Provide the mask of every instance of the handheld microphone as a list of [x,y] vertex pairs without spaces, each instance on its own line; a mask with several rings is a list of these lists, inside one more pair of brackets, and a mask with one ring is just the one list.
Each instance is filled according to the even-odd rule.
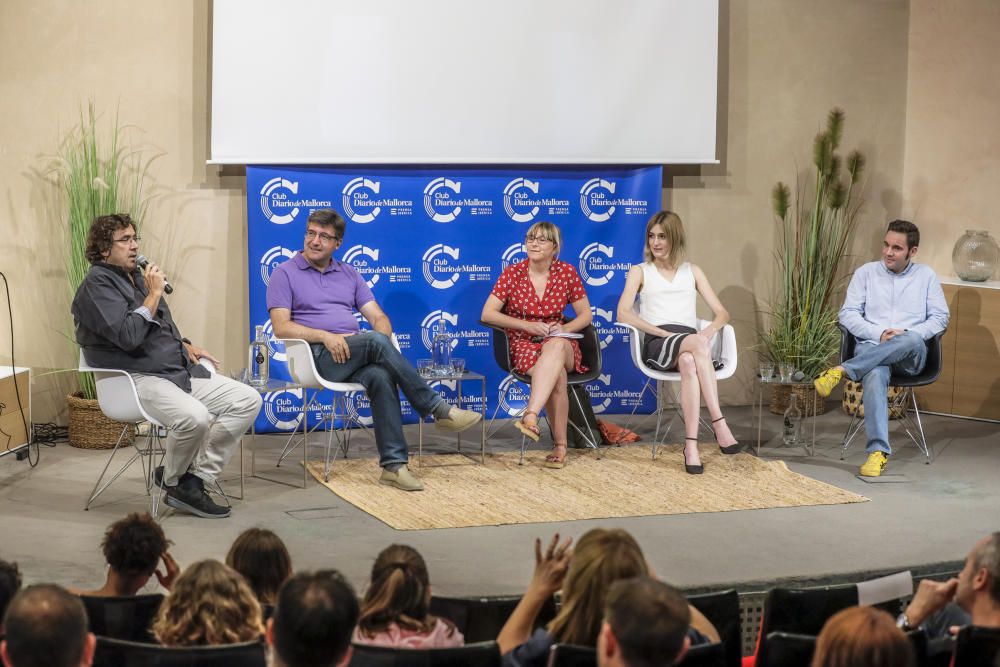
[[[139,268],[145,270],[149,264],[149,260],[145,256],[140,254],[136,258],[136,263]],[[173,288],[165,278],[164,283],[164,291],[166,294],[170,294],[173,292]]]

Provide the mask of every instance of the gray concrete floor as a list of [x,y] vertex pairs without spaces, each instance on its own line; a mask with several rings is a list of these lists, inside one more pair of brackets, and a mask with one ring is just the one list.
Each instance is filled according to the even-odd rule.
[[[396,531],[311,481],[305,489],[247,477],[245,501],[236,501],[231,519],[207,520],[167,513],[162,524],[175,545],[172,551],[182,566],[205,557],[223,558],[232,540],[248,526],[274,529],[288,544],[296,569],[336,567],[362,588],[375,554],[392,542],[408,543],[419,549],[427,559],[436,593],[450,595],[496,595],[523,592],[533,565],[532,540],[556,532],[577,537],[594,526],[620,526],[635,535],[659,575],[684,588],[701,589],[736,582],[742,590],[758,590],[773,580],[818,579],[961,560],[977,538],[998,528],[1000,451],[997,424],[928,416],[924,424],[934,452],[931,466],[894,424],[891,436],[897,448],[887,471],[905,476],[904,482],[869,484],[854,476],[865,455],[857,443],[841,462],[839,444],[848,419],[831,405],[831,412],[818,418],[816,456],[807,456],[801,448],[781,447],[778,417],[765,416],[763,458],[783,458],[792,470],[871,498],[860,504],[424,531]],[[41,447],[41,462],[35,469],[11,456],[0,459],[0,558],[18,561],[28,582],[51,581],[66,585],[95,586],[103,580],[104,565],[98,546],[105,526],[130,512],[149,508],[138,464],[121,478],[85,513],[82,506],[109,453],[80,450],[61,444],[53,448]],[[302,468],[289,462],[277,470],[272,467],[282,438],[266,435],[258,440],[258,470],[300,485]],[[730,408],[726,411],[740,441],[750,443],[757,434],[750,408]],[[521,438],[508,426],[489,441],[494,450],[517,447]],[[372,441],[357,437],[352,446],[352,456],[373,456]],[[225,473],[227,490],[238,489],[238,455]],[[652,435],[652,421],[637,429],[646,439]],[[681,460],[678,448],[660,454]],[[429,450],[445,451],[444,443]]]

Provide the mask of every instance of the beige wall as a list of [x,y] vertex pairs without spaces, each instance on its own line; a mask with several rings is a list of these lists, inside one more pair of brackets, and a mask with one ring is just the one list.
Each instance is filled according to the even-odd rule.
[[[204,164],[207,154],[210,15],[207,2],[43,1],[0,4],[0,99],[5,100],[0,148],[0,268],[11,281],[18,363],[43,370],[76,366],[75,353],[63,336],[69,331],[68,298],[61,274],[55,218],[49,211],[52,191],[36,173],[56,147],[60,129],[75,123],[79,106],[91,97],[110,114],[118,104],[122,119],[143,129],[145,140],[165,153],[152,169],[160,194],[150,209],[143,244],[145,253],[164,264],[182,297],[171,300],[176,317],[187,335],[230,360],[242,358],[246,336],[246,250],[244,182],[238,170],[227,176]],[[832,106],[847,110],[846,147],[860,147],[869,157],[868,203],[862,223],[866,259],[886,218],[900,213],[906,103],[908,3],[902,0],[735,0],[723,1],[720,167],[666,169],[664,204],[678,211],[689,227],[692,258],[704,268],[734,319],[741,345],[741,374],[724,385],[723,396],[730,403],[749,403],[756,329],[770,284],[773,226],[768,194],[775,180],[790,180],[809,160],[811,141]],[[36,421],[62,417],[62,394],[70,384],[48,375],[35,384]],[[8,360],[8,326],[0,322],[0,361]]]
[[922,228],[920,257],[942,275],[954,276],[950,254],[957,239],[968,229],[988,229],[994,237],[1000,236],[1000,218],[994,197],[1000,187],[1000,4],[996,0],[911,0],[907,105],[906,147],[903,184],[904,212]]

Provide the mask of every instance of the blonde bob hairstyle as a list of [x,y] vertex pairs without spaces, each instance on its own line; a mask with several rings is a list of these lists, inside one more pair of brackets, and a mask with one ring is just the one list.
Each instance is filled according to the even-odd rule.
[[547,628],[557,643],[596,646],[597,638],[602,625],[607,594],[612,584],[620,580],[649,575],[648,568],[644,555],[634,537],[624,530],[596,528],[585,533],[574,547],[572,559],[562,589],[563,602],[560,611]]
[[685,254],[686,246],[685,236],[682,221],[676,213],[669,211],[659,211],[650,218],[646,226],[644,246],[644,261],[648,263],[653,261],[649,238],[654,227],[658,225],[662,227],[670,247],[668,262],[675,269]]
[[163,601],[153,625],[153,633],[158,642],[166,646],[200,646],[238,643],[259,639],[264,631],[261,608],[253,591],[241,575],[231,568],[216,560],[203,560],[190,565],[178,578],[171,593]]
[[[554,246],[554,257],[557,258],[562,244],[561,233],[559,229],[555,224],[545,221],[535,222],[526,232],[525,238],[532,237],[541,237],[553,242]],[[528,241],[525,241],[526,246]]]

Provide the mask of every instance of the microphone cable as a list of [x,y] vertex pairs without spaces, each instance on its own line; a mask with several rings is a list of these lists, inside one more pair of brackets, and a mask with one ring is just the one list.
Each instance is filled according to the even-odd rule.
[[[29,427],[25,413],[15,371],[16,365],[15,361],[14,328],[12,306],[8,280],[4,273],[0,270],[0,276],[3,280],[8,308],[10,331],[10,350],[12,378],[18,405],[27,442],[27,457],[30,467],[34,467],[38,464],[40,455],[38,443],[34,441],[32,430]],[[5,449],[11,450],[9,433]],[[32,445],[34,445],[34,460],[32,460]]]

